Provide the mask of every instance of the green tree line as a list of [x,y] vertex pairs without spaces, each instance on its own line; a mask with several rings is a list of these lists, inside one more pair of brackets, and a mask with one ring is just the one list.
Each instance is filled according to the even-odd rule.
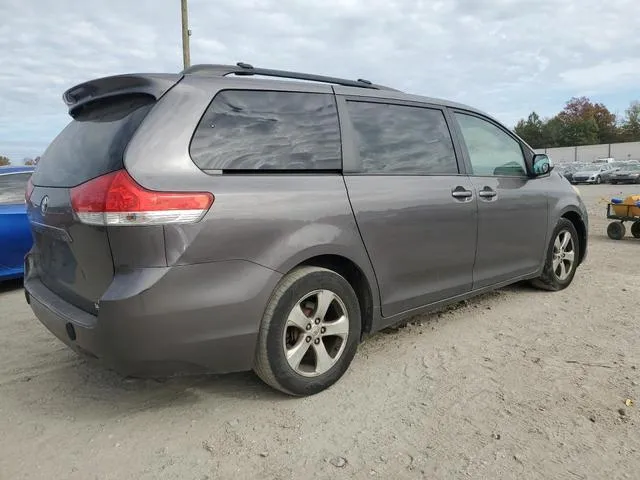
[[622,117],[610,112],[602,103],[594,103],[585,97],[574,97],[569,100],[561,112],[550,118],[542,118],[534,111],[525,119],[521,119],[515,127],[515,132],[534,148],[558,147],[640,141],[640,102],[633,100]]

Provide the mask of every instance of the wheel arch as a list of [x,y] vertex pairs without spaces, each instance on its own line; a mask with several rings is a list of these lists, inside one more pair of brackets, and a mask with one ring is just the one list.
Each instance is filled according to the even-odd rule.
[[335,272],[342,276],[347,280],[354,290],[358,299],[362,317],[361,331],[363,335],[371,332],[374,319],[374,314],[375,306],[379,304],[379,294],[375,278],[371,278],[372,272],[367,275],[366,270],[361,267],[358,263],[344,254],[334,253],[317,253],[302,259],[298,259],[297,263],[288,266],[287,271],[279,270],[283,273],[287,273],[301,266],[312,266],[326,268]]

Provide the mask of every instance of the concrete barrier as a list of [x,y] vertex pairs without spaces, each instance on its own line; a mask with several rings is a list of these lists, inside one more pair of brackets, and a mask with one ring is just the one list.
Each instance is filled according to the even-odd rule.
[[601,158],[613,158],[619,161],[624,160],[635,159],[640,160],[640,142],[627,142],[621,143],[590,145],[570,147],[560,147],[536,149],[536,153],[547,153],[555,164],[573,162],[582,162],[589,163]]

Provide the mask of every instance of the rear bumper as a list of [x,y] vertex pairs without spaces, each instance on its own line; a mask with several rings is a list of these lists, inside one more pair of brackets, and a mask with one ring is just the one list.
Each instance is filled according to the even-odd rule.
[[107,366],[125,375],[140,376],[163,376],[187,373],[223,373],[248,370],[252,367],[260,322],[270,295],[281,277],[280,273],[250,262],[230,261],[174,267],[141,269],[117,275],[99,303],[99,315],[91,315],[63,300],[30,274],[25,278],[25,292],[34,314],[54,335],[77,352],[96,357]]

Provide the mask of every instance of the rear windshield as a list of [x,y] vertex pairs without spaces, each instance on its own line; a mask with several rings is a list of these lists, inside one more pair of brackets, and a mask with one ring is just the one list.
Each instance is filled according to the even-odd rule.
[[275,171],[292,170],[296,171],[339,170],[341,166],[341,155],[339,125],[334,96],[330,94],[314,93],[237,90],[228,90],[219,93],[212,102],[198,125],[191,144],[190,153],[195,164],[203,170],[250,171]]
[[150,95],[123,95],[94,102],[91,106],[82,110],[75,117],[54,140],[41,157],[33,177],[33,183],[40,186],[71,187],[78,185],[98,176],[123,168],[123,158],[126,147],[155,101]]

